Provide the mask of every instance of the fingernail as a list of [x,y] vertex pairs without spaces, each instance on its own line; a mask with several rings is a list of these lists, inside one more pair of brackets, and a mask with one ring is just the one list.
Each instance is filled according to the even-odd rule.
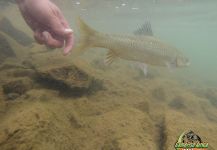
[[68,28],[64,30],[66,31],[64,32],[68,33],[72,33],[74,31],[72,29]]

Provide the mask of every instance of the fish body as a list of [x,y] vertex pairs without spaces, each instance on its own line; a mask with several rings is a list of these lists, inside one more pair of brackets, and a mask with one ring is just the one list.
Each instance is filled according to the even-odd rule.
[[179,50],[172,46],[161,41],[153,36],[147,35],[122,35],[110,34],[99,32],[89,27],[83,20],[79,19],[80,34],[81,38],[78,49],[85,49],[89,47],[98,47],[105,48],[109,50],[107,57],[107,62],[113,62],[114,58],[118,57],[126,60],[135,61],[151,65],[160,66],[164,66],[183,67],[189,65],[189,61]]

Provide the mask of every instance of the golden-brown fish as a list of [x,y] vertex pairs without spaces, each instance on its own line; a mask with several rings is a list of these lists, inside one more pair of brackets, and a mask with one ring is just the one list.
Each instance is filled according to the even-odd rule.
[[83,50],[87,48],[94,47],[99,47],[108,49],[109,51],[107,55],[106,62],[109,63],[113,62],[116,57],[118,57],[127,60],[135,61],[151,65],[173,67],[185,67],[190,65],[189,61],[179,50],[172,46],[165,43],[158,39],[153,36],[147,35],[119,35],[103,33],[97,31],[89,27],[84,21],[79,18],[78,22],[80,29],[80,40],[78,45],[77,50]]

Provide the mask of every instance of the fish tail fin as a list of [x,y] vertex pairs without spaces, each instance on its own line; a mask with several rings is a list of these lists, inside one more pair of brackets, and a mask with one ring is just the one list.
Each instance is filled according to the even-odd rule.
[[80,36],[78,44],[75,48],[75,51],[80,52],[78,53],[85,51],[86,49],[91,47],[94,43],[94,36],[96,32],[95,30],[90,27],[79,17],[78,16],[77,22],[79,29]]

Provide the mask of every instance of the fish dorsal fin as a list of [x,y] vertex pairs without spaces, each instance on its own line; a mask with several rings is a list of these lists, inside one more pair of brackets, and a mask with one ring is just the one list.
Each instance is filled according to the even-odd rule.
[[152,28],[151,25],[150,21],[144,21],[146,22],[133,33],[136,35],[140,35],[153,36]]
[[114,62],[114,61],[117,57],[115,53],[113,51],[109,50],[106,56],[105,63],[107,65],[109,65]]

